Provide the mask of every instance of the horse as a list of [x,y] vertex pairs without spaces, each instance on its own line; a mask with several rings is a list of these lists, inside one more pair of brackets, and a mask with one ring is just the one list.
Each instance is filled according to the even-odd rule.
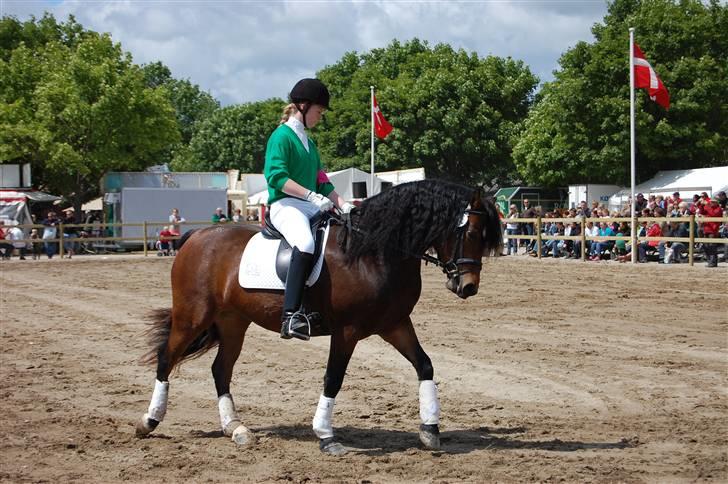
[[[342,385],[347,366],[358,342],[376,334],[389,343],[413,365],[419,382],[420,440],[426,449],[439,449],[439,406],[432,362],[419,343],[410,315],[420,297],[422,260],[441,266],[446,276],[446,287],[463,300],[478,293],[483,258],[499,254],[502,242],[501,225],[493,200],[485,198],[482,190],[438,180],[424,180],[394,186],[364,201],[345,218],[346,224],[332,226],[325,249],[325,259],[319,278],[304,294],[304,304],[319,313],[330,333],[330,346],[322,393],[312,423],[321,451],[331,455],[342,455],[348,450],[335,439],[332,423],[334,401]],[[212,368],[223,434],[241,445],[253,445],[255,437],[238,416],[230,390],[233,367],[241,351],[246,331],[252,322],[275,333],[280,331],[283,291],[244,289],[238,282],[239,262],[246,244],[261,229],[257,226],[224,224],[185,233],[171,270],[172,308],[154,311],[149,332],[152,348],[146,356],[146,363],[156,364],[156,380],[149,407],[136,428],[137,437],[147,437],[164,418],[168,401],[169,375],[178,364],[218,346]]]

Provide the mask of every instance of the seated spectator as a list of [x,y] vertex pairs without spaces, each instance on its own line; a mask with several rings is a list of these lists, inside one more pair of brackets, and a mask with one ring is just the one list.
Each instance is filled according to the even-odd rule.
[[25,239],[25,235],[22,230],[16,226],[12,226],[8,231],[7,238],[12,241],[13,248],[17,250],[19,255],[19,260],[25,260],[26,246],[26,242],[22,239]]
[[[638,262],[643,263],[647,262],[647,250],[656,250],[660,242],[656,240],[651,240],[649,241],[644,241],[638,244]],[[661,224],[657,222],[651,222],[646,231],[646,237],[658,237],[662,235]],[[656,217],[663,216],[658,208],[655,214]]]
[[[599,226],[594,224],[593,220],[588,220],[586,224],[585,231],[585,246],[584,250],[588,257],[590,257],[591,249],[593,243],[593,238],[599,236]],[[576,240],[574,246],[575,258],[581,258],[581,240]]]
[[31,239],[32,260],[39,260],[42,253],[42,244],[39,232],[36,228],[31,229],[29,238]]
[[222,223],[227,222],[227,217],[224,215],[223,210],[221,207],[217,207],[219,208],[216,208],[215,212],[212,217],[212,222],[215,223]]
[[588,218],[591,217],[591,211],[588,206],[586,201],[582,200],[579,205],[579,209],[576,211],[576,215],[578,215],[584,218]]
[[236,208],[233,215],[232,220],[235,223],[239,223],[243,222],[243,220],[241,210],[240,208]]
[[643,209],[647,208],[647,201],[642,193],[638,193],[636,196],[635,207],[635,211],[636,213],[640,213]]
[[257,209],[248,209],[247,211],[247,215],[246,220],[249,221],[257,221],[259,220],[258,211]]
[[5,224],[5,220],[0,220],[0,250],[2,250],[2,258],[8,260],[10,259],[14,248],[11,242],[9,242],[9,238]]
[[[596,243],[592,244],[592,248],[590,260],[595,261],[601,260],[602,255],[607,251],[612,249],[615,241],[609,240],[598,239]],[[598,237],[614,236],[614,232],[609,223],[605,222],[600,222],[598,232]]]
[[[565,253],[565,258],[577,257],[574,251],[574,240],[559,240],[555,250],[555,258],[558,254]],[[563,236],[575,236],[580,235],[581,228],[578,219],[574,219],[564,226]]]
[[168,226],[164,226],[159,233],[159,237],[156,246],[158,251],[157,256],[167,256],[171,254],[172,247],[170,238],[175,235],[170,231]]
[[[618,259],[621,256],[625,256],[628,254],[627,245],[627,241],[623,240],[616,240],[615,243],[615,254]],[[630,236],[631,232],[630,225],[628,222],[622,222],[619,226],[616,232],[616,235],[622,237],[626,237]],[[631,250],[631,243],[630,245],[630,252]]]
[[[668,264],[673,263],[679,263],[683,255],[687,253],[687,244],[682,242],[666,242],[660,241],[658,247],[659,256],[661,261]],[[662,235],[672,237],[680,237],[689,238],[689,232],[688,225],[684,223],[674,222],[670,222],[664,231]]]

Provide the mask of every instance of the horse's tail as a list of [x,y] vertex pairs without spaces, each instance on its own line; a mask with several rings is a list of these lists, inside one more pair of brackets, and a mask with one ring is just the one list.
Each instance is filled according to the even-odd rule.
[[[142,362],[146,364],[156,364],[161,353],[163,355],[166,350],[172,326],[172,310],[168,308],[154,310],[149,314],[150,326],[145,333],[148,338],[151,349],[142,358]],[[219,340],[219,336],[216,327],[213,325],[200,335],[188,346],[179,362],[199,357],[218,344]]]
[[179,240],[178,246],[178,250],[180,249],[193,233],[200,229],[192,229],[187,231],[183,234]]
[[487,214],[484,230],[485,232],[484,236],[485,248],[484,255],[487,256],[496,255],[500,255],[503,243],[502,224],[496,207],[495,202],[492,198],[484,199],[484,208]]

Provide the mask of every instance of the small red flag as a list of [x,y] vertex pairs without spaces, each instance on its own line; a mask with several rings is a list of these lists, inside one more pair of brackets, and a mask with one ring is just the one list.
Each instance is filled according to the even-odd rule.
[[373,106],[372,106],[374,117],[374,131],[377,136],[382,139],[386,137],[393,129],[391,125],[384,117],[380,110],[375,96],[373,96]]
[[633,51],[634,61],[635,88],[647,88],[650,98],[668,110],[670,104],[669,97],[669,93],[645,57],[638,45],[635,42]]

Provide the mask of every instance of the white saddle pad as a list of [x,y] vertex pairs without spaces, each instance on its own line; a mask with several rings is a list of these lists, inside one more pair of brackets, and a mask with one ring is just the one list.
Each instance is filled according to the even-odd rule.
[[[277,275],[275,265],[277,252],[281,241],[277,239],[265,239],[261,233],[257,233],[250,240],[243,253],[239,269],[239,282],[242,287],[250,289],[273,289],[284,290],[284,284]],[[307,288],[311,286],[318,280],[323,264],[326,245],[330,228],[330,224],[325,230],[321,253],[317,259],[306,283]]]

